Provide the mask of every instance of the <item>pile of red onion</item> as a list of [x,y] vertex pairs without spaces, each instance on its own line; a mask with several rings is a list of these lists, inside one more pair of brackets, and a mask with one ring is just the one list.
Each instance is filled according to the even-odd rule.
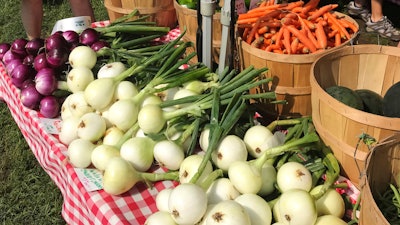
[[20,96],[22,104],[30,109],[37,110],[45,117],[52,118],[59,116],[60,112],[60,107],[65,96],[56,94],[60,90],[59,81],[65,80],[65,76],[70,68],[68,64],[69,53],[77,46],[83,45],[90,46],[93,50],[97,51],[105,46],[109,46],[107,42],[100,40],[100,36],[97,31],[91,28],[88,28],[80,33],[72,31],[57,32],[44,39],[39,38],[30,40],[19,38],[10,43],[0,43],[0,59],[3,63],[12,82],[21,91]]

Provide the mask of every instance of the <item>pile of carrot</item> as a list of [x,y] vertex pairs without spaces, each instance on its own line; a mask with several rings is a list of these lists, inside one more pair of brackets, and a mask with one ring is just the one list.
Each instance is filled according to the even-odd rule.
[[256,7],[243,14],[239,14],[236,23],[242,39],[249,44],[255,47],[271,52],[286,54],[305,54],[317,52],[330,48],[338,46],[350,39],[358,30],[358,26],[351,21],[339,16],[334,11],[338,6],[338,4],[329,4],[319,7],[319,0],[309,0],[306,4],[302,0],[286,3],[276,3],[272,0],[264,0]]

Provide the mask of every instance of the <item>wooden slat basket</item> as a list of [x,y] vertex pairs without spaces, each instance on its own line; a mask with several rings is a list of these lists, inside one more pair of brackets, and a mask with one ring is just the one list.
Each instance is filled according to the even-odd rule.
[[386,191],[390,184],[397,186],[396,179],[400,174],[400,133],[397,133],[392,136],[382,141],[382,143],[374,147],[367,159],[366,168],[362,181],[361,204],[359,223],[361,225],[390,225],[388,220],[382,212],[378,205],[379,197],[381,195]]
[[173,5],[173,0],[105,0],[104,4],[107,9],[110,21],[112,22],[116,19],[132,12],[132,10],[137,9],[141,15],[150,15],[149,21],[155,22],[158,26],[174,28],[177,26],[177,18],[175,9]]
[[[286,100],[287,104],[269,104],[260,100],[259,109],[265,113],[273,116],[288,117],[311,116],[311,89],[309,80],[309,76],[312,64],[320,57],[339,48],[341,48],[351,43],[358,34],[353,34],[351,38],[339,46],[325,50],[321,52],[310,54],[284,54],[268,52],[251,46],[240,38],[240,31],[238,31],[237,40],[241,69],[246,68],[251,65],[257,68],[263,68],[267,66],[268,70],[265,76],[273,78],[272,84],[267,87],[261,87],[254,92],[274,91],[277,96],[277,100]],[[334,12],[340,16],[352,22],[358,26],[357,21],[346,15],[338,12]]]
[[352,108],[340,102],[328,94],[325,89],[331,86],[338,85],[344,86],[354,90],[357,89],[369,89],[383,96],[389,87],[400,80],[400,48],[376,45],[357,45],[355,46],[347,46],[325,55],[318,59],[312,66],[310,79],[311,89],[312,112],[313,122],[320,136],[326,144],[330,146],[341,165],[344,173],[354,184],[358,185],[360,178],[360,168],[365,168],[365,161],[369,150],[368,146],[362,143],[356,148],[360,135],[367,134],[375,138],[378,142],[392,135],[396,132],[400,130],[400,118],[391,118],[373,114]]

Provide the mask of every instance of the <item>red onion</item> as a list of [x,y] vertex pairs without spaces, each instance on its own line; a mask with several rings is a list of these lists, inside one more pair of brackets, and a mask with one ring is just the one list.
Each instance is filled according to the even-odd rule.
[[49,66],[53,68],[56,68],[61,66],[67,62],[69,54],[69,51],[65,48],[56,48],[49,50],[46,54],[46,59]]
[[1,43],[0,46],[0,60],[3,60],[3,57],[6,52],[10,49],[11,45],[8,43]]
[[39,107],[39,111],[44,117],[49,118],[54,118],[58,116],[60,112],[60,105],[58,100],[55,96],[49,95],[51,96],[46,96],[41,99]]
[[10,61],[11,61],[15,59],[19,59],[22,60],[22,57],[21,56],[16,54],[11,51],[11,49],[10,49],[4,54],[3,59],[3,61],[6,66]]
[[22,85],[21,90],[27,88],[29,86],[34,86],[35,88],[35,81],[32,79],[28,79],[24,81]]
[[110,44],[107,42],[102,40],[98,40],[100,41],[97,41],[91,45],[91,47],[94,51],[98,52],[97,51],[104,47],[110,47]]
[[6,70],[9,75],[11,74],[14,69],[15,68],[23,63],[21,60],[22,59],[14,59],[10,61],[6,66]]
[[28,42],[29,41],[23,38],[17,38],[19,39],[15,39],[11,44],[11,48],[10,48],[12,52],[20,56],[21,57],[25,57],[27,54],[26,49],[25,47]]
[[25,106],[31,109],[37,109],[39,105],[41,98],[42,100],[42,95],[37,91],[34,85],[29,85],[27,86],[21,90],[20,97],[21,103]]
[[78,43],[79,43],[79,36],[80,36],[76,31],[72,30],[68,30],[63,32],[62,31],[62,36],[64,37],[68,44],[69,43],[71,45]]
[[36,56],[44,46],[44,39],[40,38],[35,38],[33,39],[28,41],[26,45],[25,46],[27,53],[30,55]]
[[48,51],[58,48],[68,48],[68,44],[64,37],[60,34],[62,33],[55,33],[45,39],[45,47],[47,51]]
[[46,55],[43,51],[42,53],[40,53],[35,57],[34,61],[33,66],[36,71],[38,71],[44,68],[48,68],[49,66],[47,62]]
[[22,63],[30,66],[33,66],[34,61],[35,57],[34,55],[27,55],[27,57],[26,55],[22,61]]
[[94,43],[99,40],[100,36],[98,32],[94,29],[92,28],[88,28],[84,30],[83,30],[80,35],[80,39],[79,37],[80,43],[81,43],[85,45],[90,46]]
[[21,88],[24,82],[25,81],[33,77],[33,71],[31,67],[27,65],[23,64],[20,64],[12,70],[11,75],[10,73],[12,83],[16,86],[16,87]]
[[50,95],[57,89],[58,81],[55,75],[55,71],[51,68],[43,68],[37,72],[35,79],[35,86],[39,93],[43,95]]

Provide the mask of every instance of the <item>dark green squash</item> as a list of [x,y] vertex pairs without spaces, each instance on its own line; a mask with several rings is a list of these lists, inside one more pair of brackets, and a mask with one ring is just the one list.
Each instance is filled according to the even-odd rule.
[[363,102],[360,96],[353,90],[344,86],[333,86],[326,88],[326,92],[334,98],[343,103],[353,108],[360,110],[364,110]]
[[364,111],[370,113],[378,115],[383,115],[383,97],[377,93],[368,89],[358,89],[354,91],[361,97],[364,107]]
[[400,82],[396,82],[398,83],[393,84],[387,91],[383,98],[383,112],[384,116],[391,117],[395,117],[400,118]]

